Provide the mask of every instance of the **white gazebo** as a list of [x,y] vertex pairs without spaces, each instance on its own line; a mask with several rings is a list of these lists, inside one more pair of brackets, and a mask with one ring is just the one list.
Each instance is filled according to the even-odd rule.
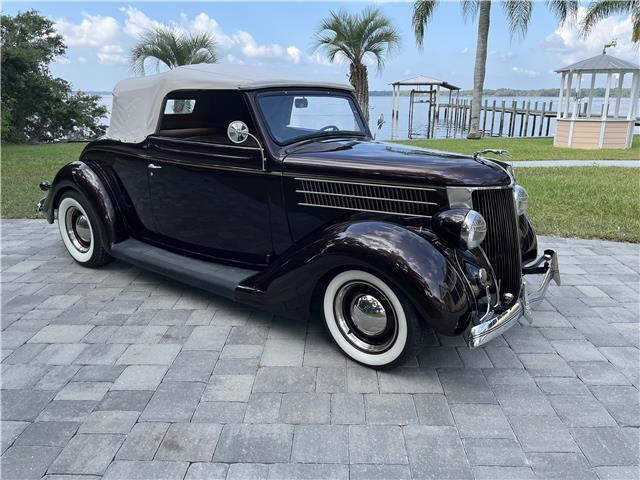
[[[607,45],[601,54],[555,71],[562,74],[557,117],[557,127],[553,146],[561,147],[590,149],[609,148],[631,148],[636,118],[640,88],[640,66],[630,62],[606,54]],[[599,98],[595,98],[596,87],[605,88],[603,101]],[[588,88],[583,88],[583,80],[587,80],[589,84]]]

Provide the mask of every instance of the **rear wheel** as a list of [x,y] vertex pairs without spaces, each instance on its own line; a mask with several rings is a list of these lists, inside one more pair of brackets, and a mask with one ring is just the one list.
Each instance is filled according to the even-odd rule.
[[392,367],[403,363],[412,356],[417,354],[423,342],[423,331],[409,302],[399,293],[384,280],[370,273],[358,270],[349,270],[338,274],[329,282],[325,290],[323,302],[323,310],[326,326],[330,334],[339,347],[351,358],[365,365],[376,367]]
[[65,247],[74,260],[85,267],[98,267],[113,260],[103,247],[98,216],[92,206],[81,193],[74,191],[68,191],[63,194],[58,206],[58,226]]

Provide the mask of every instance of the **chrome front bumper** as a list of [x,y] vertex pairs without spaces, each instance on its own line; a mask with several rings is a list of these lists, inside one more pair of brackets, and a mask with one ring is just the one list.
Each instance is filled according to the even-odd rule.
[[526,266],[524,270],[533,273],[544,273],[543,280],[536,290],[530,292],[527,283],[523,278],[519,299],[509,308],[496,313],[496,309],[489,311],[479,319],[466,331],[465,338],[467,345],[471,348],[475,348],[484,344],[503,333],[517,323],[519,319],[524,316],[531,323],[533,319],[532,306],[540,302],[544,297],[551,280],[560,286],[560,275],[557,254],[552,250],[545,250],[544,254],[534,262]]

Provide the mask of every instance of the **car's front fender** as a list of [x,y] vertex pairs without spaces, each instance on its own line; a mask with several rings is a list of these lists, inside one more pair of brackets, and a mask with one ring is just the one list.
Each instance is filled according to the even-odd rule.
[[239,300],[258,305],[267,304],[272,310],[288,316],[305,316],[310,310],[313,296],[323,284],[340,271],[351,269],[363,269],[383,277],[401,291],[412,303],[420,317],[438,332],[453,335],[462,332],[470,320],[471,306],[461,274],[443,251],[430,241],[405,227],[390,222],[364,220],[348,223],[335,224],[312,235],[285,252],[265,271],[253,277],[239,287],[237,294]]

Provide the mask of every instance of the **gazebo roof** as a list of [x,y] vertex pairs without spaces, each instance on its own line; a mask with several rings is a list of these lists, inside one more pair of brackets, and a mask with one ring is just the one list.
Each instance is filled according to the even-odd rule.
[[640,66],[636,64],[603,53],[593,57],[576,63],[557,70],[556,71],[557,73],[568,72],[601,72],[605,73],[612,72],[621,72],[640,71]]
[[397,86],[441,86],[450,90],[460,90],[460,88],[445,81],[437,79],[424,75],[419,75],[404,80],[393,82],[392,85]]

